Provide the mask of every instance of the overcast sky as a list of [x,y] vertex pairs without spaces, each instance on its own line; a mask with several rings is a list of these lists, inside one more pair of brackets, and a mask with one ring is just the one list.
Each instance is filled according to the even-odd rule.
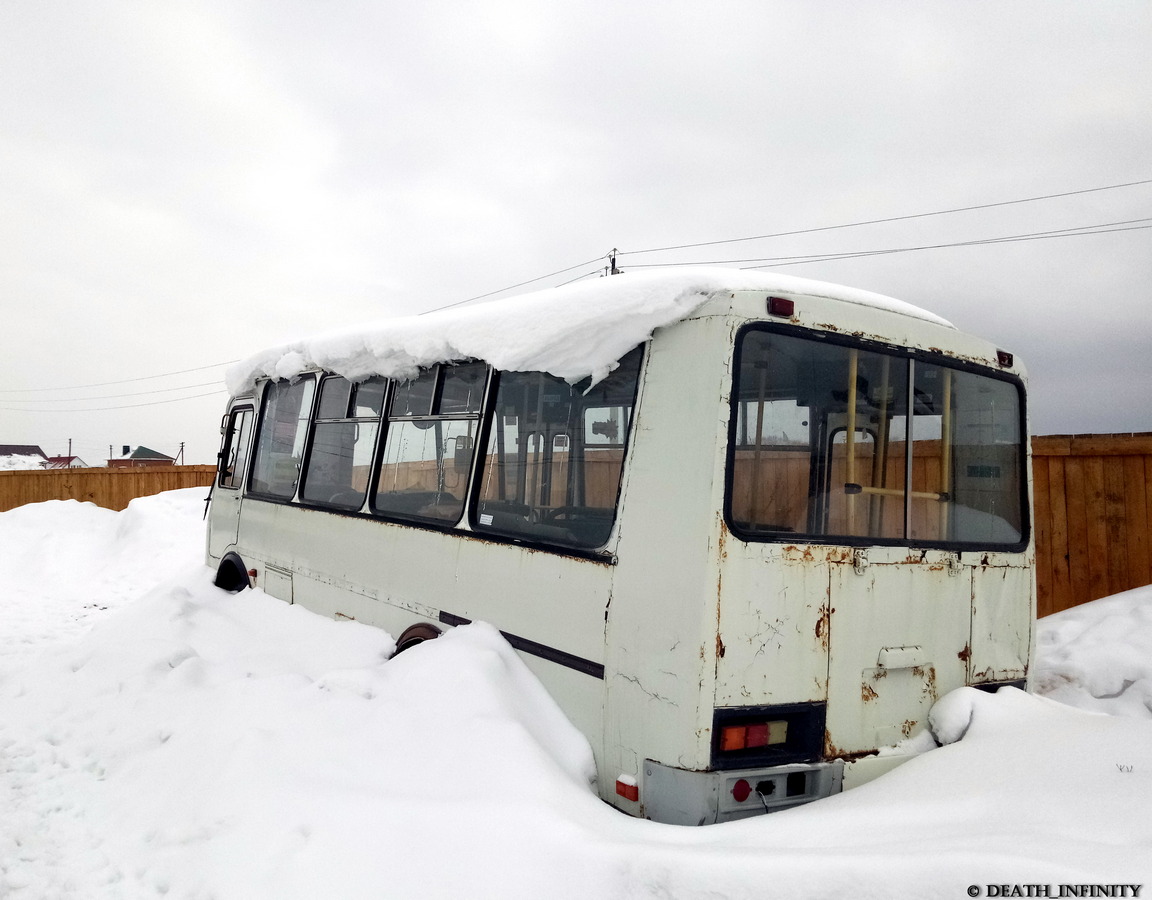
[[111,446],[142,444],[174,456],[183,441],[188,462],[212,461],[224,401],[221,364],[314,331],[445,305],[582,263],[534,289],[594,271],[615,246],[623,268],[657,262],[748,260],[946,244],[1144,219],[1112,233],[924,250],[767,268],[871,289],[922,305],[1018,354],[1030,369],[1034,433],[1152,431],[1152,183],[884,224],[648,254],[630,251],[808,229],[1152,180],[1152,2],[1094,2],[514,2],[223,0],[219,2],[65,2],[9,0],[0,5],[0,355],[0,443],[31,443],[101,465]]

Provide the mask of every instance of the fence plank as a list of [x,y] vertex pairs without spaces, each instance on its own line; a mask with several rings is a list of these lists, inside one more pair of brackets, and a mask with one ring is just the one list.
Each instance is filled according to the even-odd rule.
[[1055,566],[1052,529],[1054,519],[1050,505],[1052,493],[1049,478],[1049,460],[1042,457],[1033,460],[1033,478],[1034,510],[1033,517],[1035,540],[1037,575],[1037,605],[1038,615],[1047,614],[1041,610],[1051,609],[1054,601],[1053,593],[1054,583],[1053,574]]
[[1108,536],[1106,518],[1103,458],[1095,456],[1084,457],[1086,497],[1084,507],[1087,539],[1089,579],[1090,593],[1097,597],[1109,595]]
[[1152,583],[1152,560],[1150,560],[1149,507],[1145,465],[1152,462],[1152,456],[1142,460],[1139,456],[1128,456],[1123,458],[1123,479],[1127,517],[1126,521],[1128,562],[1126,589]]
[[1048,504],[1052,520],[1051,572],[1038,573],[1038,578],[1048,575],[1052,580],[1051,590],[1052,604],[1045,615],[1072,606],[1074,595],[1071,576],[1071,562],[1069,540],[1069,519],[1066,486],[1066,460],[1062,458],[1048,458],[1050,495]]
[[1106,456],[1101,458],[1103,481],[1103,527],[1106,537],[1106,589],[1109,594],[1116,593],[1127,588],[1128,548],[1124,538],[1127,531],[1127,508],[1124,486],[1124,456]]
[[1087,517],[1087,487],[1084,469],[1084,460],[1070,456],[1064,459],[1069,569],[1072,597],[1086,597],[1091,593]]

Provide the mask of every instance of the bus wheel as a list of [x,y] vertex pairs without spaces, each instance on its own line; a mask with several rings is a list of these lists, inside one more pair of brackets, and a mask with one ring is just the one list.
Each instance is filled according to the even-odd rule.
[[401,634],[396,643],[396,649],[394,655],[398,654],[425,641],[434,639],[440,636],[441,630],[435,626],[428,623],[419,623],[408,628]]
[[236,593],[252,585],[242,560],[234,553],[227,553],[218,568],[214,582],[215,586],[232,593]]

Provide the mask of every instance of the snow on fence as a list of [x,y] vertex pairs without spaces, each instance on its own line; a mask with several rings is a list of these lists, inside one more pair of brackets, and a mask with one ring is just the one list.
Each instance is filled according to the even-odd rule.
[[1042,616],[1116,593],[1152,583],[1152,547],[1148,528],[1152,522],[1152,433],[1129,434],[1057,435],[1034,437],[1032,443],[1034,484],[1038,598],[1038,615]]
[[208,465],[154,467],[63,469],[0,472],[0,512],[26,504],[50,500],[74,499],[93,502],[99,506],[120,511],[134,498],[176,489],[210,485],[216,468]]

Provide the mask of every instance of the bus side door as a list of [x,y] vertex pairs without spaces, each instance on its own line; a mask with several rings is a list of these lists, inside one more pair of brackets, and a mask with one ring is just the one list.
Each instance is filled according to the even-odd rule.
[[219,457],[216,484],[213,492],[209,531],[209,555],[218,560],[236,543],[243,490],[247,475],[255,413],[252,399],[236,400],[230,406],[223,425],[223,440]]

